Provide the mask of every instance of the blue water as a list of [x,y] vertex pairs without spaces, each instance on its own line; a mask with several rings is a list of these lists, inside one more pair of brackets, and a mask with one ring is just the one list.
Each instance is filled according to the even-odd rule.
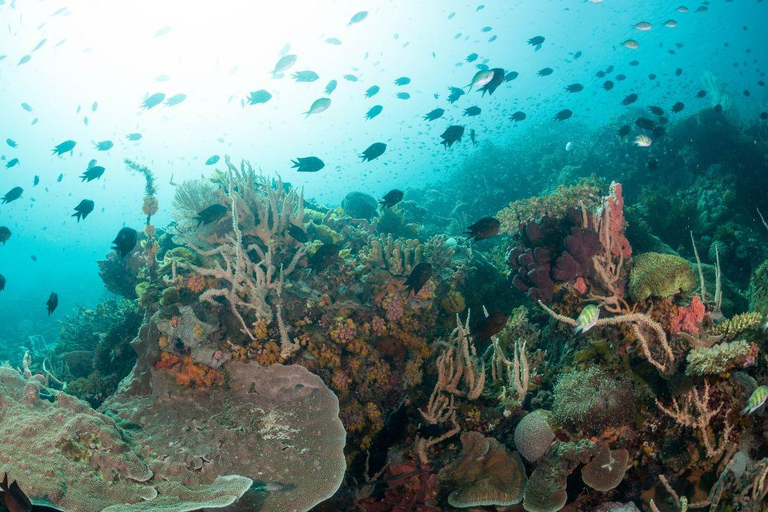
[[[626,110],[619,101],[630,92],[639,93],[642,105],[657,104],[667,109],[676,101],[685,101],[688,114],[711,103],[693,99],[705,71],[715,73],[732,94],[740,115],[752,119],[766,105],[766,91],[754,85],[764,74],[766,4],[754,1],[712,2],[707,12],[679,12],[667,1],[487,1],[483,3],[456,1],[318,1],[297,3],[191,2],[21,2],[0,0],[0,140],[13,139],[19,147],[0,146],[3,163],[18,157],[19,166],[0,170],[0,192],[22,185],[22,199],[0,207],[0,224],[12,229],[12,239],[0,249],[0,270],[9,283],[0,296],[0,330],[25,320],[42,332],[55,333],[55,317],[47,318],[44,303],[51,290],[60,293],[59,315],[69,313],[79,304],[96,304],[104,292],[94,261],[107,255],[111,241],[123,225],[140,226],[144,180],[126,170],[122,160],[128,157],[152,168],[158,177],[159,227],[170,222],[171,183],[208,174],[215,168],[203,164],[211,155],[242,157],[304,189],[307,196],[334,206],[352,189],[379,196],[393,187],[408,188],[438,183],[480,156],[487,144],[508,144],[557,129],[557,136],[576,145]],[[489,98],[472,92],[453,105],[447,105],[448,86],[466,86],[480,62],[521,73]],[[270,73],[286,44],[299,61],[289,72],[312,69],[321,76],[315,83],[296,83],[288,77],[272,80]],[[437,137],[452,122],[477,130],[478,147],[466,139],[446,152]],[[333,78],[339,82],[328,111],[306,118],[302,115]],[[289,168],[292,157],[321,156],[327,167],[317,174],[297,174]],[[188,95],[180,105],[141,110],[143,98],[157,92]],[[629,77],[606,94],[594,73],[611,65]],[[361,165],[358,155],[373,142],[385,142],[389,148],[379,160]],[[92,158],[107,169],[102,179],[84,184],[78,178]],[[75,205],[85,198],[95,200],[95,211],[79,224],[71,215]],[[266,88],[274,97],[265,105],[240,106],[245,95]],[[68,138],[78,142],[73,154],[55,157],[50,149]],[[447,109],[444,118],[429,124],[420,117],[437,106]],[[565,124],[554,124],[552,116],[565,107],[575,112]],[[347,27],[351,15],[364,8],[370,13],[365,21]],[[536,34],[547,38],[539,52],[525,42]],[[510,113],[525,110],[529,119],[517,125],[508,120]],[[483,108],[480,117],[464,118],[462,109],[475,105]],[[383,105],[383,113],[369,122],[363,115],[374,105]],[[586,87],[580,94],[567,94],[563,87],[576,81]],[[111,151],[96,152],[93,142],[113,140]],[[653,23],[653,29],[643,33],[632,27],[641,20]],[[413,79],[408,86],[394,87],[393,80],[403,75]],[[639,41],[640,48],[632,51],[620,44],[629,38]],[[362,95],[372,84],[382,88],[372,99]],[[536,70],[552,66],[553,75],[539,79]],[[124,136],[141,132],[142,140],[130,143]],[[463,62],[472,51],[480,56],[475,63]],[[666,19],[676,19],[676,29],[661,26]],[[323,42],[330,37],[341,39],[341,46]],[[409,100],[396,99],[396,92],[409,92]],[[358,82],[345,81],[343,74],[355,74]]]

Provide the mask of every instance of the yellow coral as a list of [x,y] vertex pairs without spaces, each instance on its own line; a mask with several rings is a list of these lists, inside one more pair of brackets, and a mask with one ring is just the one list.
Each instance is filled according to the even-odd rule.
[[629,287],[630,297],[635,301],[641,301],[650,297],[667,298],[679,292],[685,295],[694,291],[697,285],[697,279],[689,263],[684,259],[676,255],[648,252],[635,257],[630,274]]
[[259,340],[263,340],[267,338],[268,334],[268,330],[266,321],[260,319],[253,323],[253,334],[255,338]]
[[450,291],[441,299],[440,304],[443,311],[447,314],[454,315],[463,311],[466,306],[464,297],[459,291]]
[[205,277],[199,274],[192,274],[186,279],[185,284],[187,289],[194,293],[198,294],[203,292],[206,288],[206,281]]
[[712,328],[711,334],[717,336],[723,336],[727,341],[735,338],[746,331],[757,329],[761,325],[762,317],[761,313],[751,312],[737,315]]
[[144,214],[150,216],[156,214],[159,208],[159,203],[156,197],[150,195],[145,197],[143,205],[142,210]]

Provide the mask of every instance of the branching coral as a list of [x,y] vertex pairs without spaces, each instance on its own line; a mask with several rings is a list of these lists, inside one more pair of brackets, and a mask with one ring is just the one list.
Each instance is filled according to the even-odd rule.
[[441,236],[434,236],[428,242],[423,243],[415,239],[395,239],[392,234],[387,235],[381,234],[379,239],[372,238],[368,246],[361,251],[361,260],[372,268],[384,268],[394,276],[404,276],[409,274],[418,263],[425,262],[431,263],[436,270],[449,266],[454,253],[454,248],[446,246],[445,237]]
[[723,408],[723,403],[713,410],[710,405],[710,384],[705,383],[704,391],[700,392],[694,388],[681,398],[681,403],[674,397],[669,407],[664,407],[656,398],[656,404],[659,409],[674,420],[677,424],[697,430],[700,434],[706,450],[707,457],[712,458],[722,453],[728,444],[729,436],[732,430],[732,426],[726,418],[721,441],[719,442],[713,439],[714,435],[711,424],[713,420]]
[[[273,312],[268,297],[279,298],[282,292],[285,277],[294,271],[307,248],[303,245],[296,249],[286,266],[274,262],[279,241],[284,240],[282,232],[290,222],[301,222],[303,215],[300,198],[294,193],[286,193],[279,182],[280,192],[270,185],[260,202],[256,200],[256,192],[243,187],[252,186],[250,181],[258,179],[251,173],[238,171],[227,159],[229,170],[229,191],[233,236],[226,235],[223,242],[212,249],[207,250],[188,244],[196,253],[210,262],[209,266],[185,265],[189,269],[202,276],[215,278],[224,282],[224,286],[207,290],[199,296],[199,301],[217,305],[217,299],[223,298],[241,327],[241,331],[253,342],[258,339],[246,321],[244,315],[269,323],[275,318],[281,336],[281,357],[287,358],[299,347],[290,340],[283,318],[279,303]],[[242,201],[248,204],[246,219],[261,219],[250,226],[248,233],[259,238],[266,245],[266,249],[256,243],[245,246],[240,214]],[[250,253],[256,253],[257,261],[251,259]],[[239,184],[236,192],[235,181]]]

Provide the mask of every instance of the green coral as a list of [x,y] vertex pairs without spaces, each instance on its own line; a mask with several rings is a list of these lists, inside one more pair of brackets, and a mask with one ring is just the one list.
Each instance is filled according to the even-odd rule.
[[750,356],[755,357],[756,351],[751,344],[743,340],[727,343],[721,343],[709,348],[703,347],[692,350],[687,356],[687,363],[686,374],[696,376],[711,375],[715,375],[727,372],[735,368],[744,366],[750,361]]
[[689,263],[684,259],[675,255],[649,252],[640,255],[635,258],[630,274],[629,287],[630,297],[635,301],[641,301],[653,297],[666,298],[680,292],[684,295],[688,295],[696,289],[697,279]]
[[342,244],[344,240],[342,235],[334,230],[330,227],[324,224],[317,225],[317,224],[310,223],[307,229],[310,236],[314,239],[320,240],[324,244]]
[[596,366],[583,371],[575,371],[561,376],[554,388],[554,399],[552,411],[558,422],[567,427],[592,432],[598,432],[609,426],[617,426],[629,423],[634,415],[636,401],[631,383],[625,380],[617,380]]
[[750,310],[763,314],[768,313],[768,260],[762,262],[751,277],[748,295],[750,302]]

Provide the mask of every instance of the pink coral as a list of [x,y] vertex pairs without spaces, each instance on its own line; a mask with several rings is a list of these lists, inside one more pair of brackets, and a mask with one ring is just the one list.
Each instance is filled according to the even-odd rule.
[[603,199],[603,209],[607,208],[610,218],[611,253],[616,257],[623,255],[624,260],[628,260],[632,254],[632,249],[625,235],[624,202],[622,194],[622,184],[612,181],[609,195]]
[[694,296],[689,307],[679,307],[676,316],[671,320],[671,333],[685,332],[694,334],[699,332],[699,324],[706,313],[705,307],[699,296]]

